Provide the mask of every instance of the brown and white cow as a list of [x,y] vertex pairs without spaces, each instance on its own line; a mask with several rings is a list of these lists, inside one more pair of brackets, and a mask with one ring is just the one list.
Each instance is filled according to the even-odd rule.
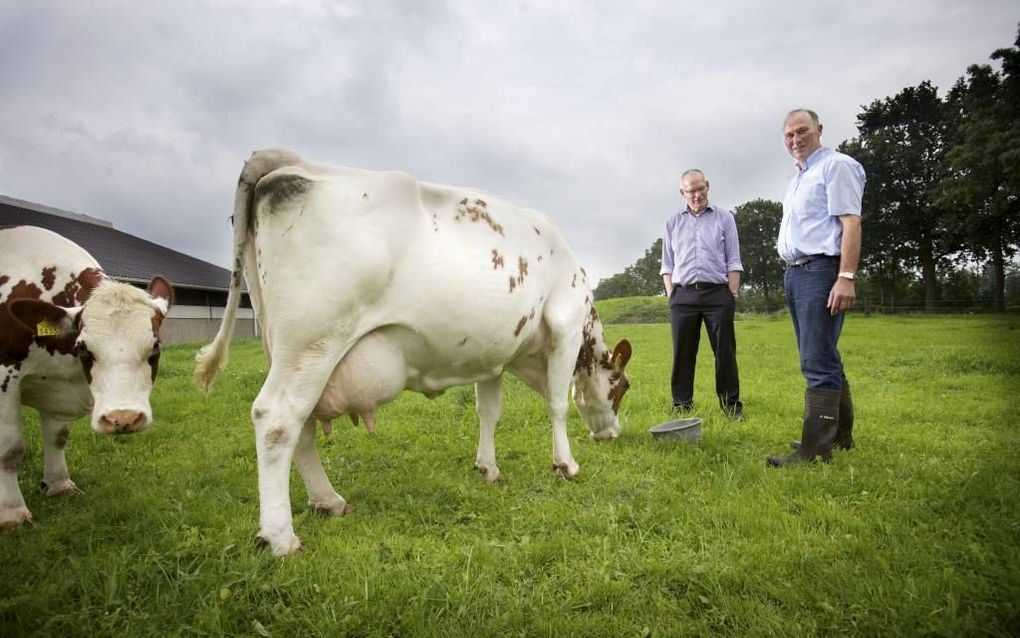
[[546,399],[553,427],[553,467],[561,476],[575,476],[580,469],[571,454],[566,427],[567,400],[572,382],[575,402],[594,438],[615,438],[620,430],[616,411],[629,384],[623,370],[630,357],[630,344],[623,340],[612,353],[607,349],[585,273],[550,219],[537,211],[519,208],[479,191],[418,182],[404,173],[371,171],[312,164],[285,150],[256,151],[244,166],[237,186],[234,214],[234,268],[226,312],[217,337],[197,355],[196,381],[206,392],[225,362],[243,275],[256,310],[270,364],[268,376],[252,407],[259,471],[260,539],[281,556],[301,547],[293,528],[289,489],[290,464],[295,461],[314,508],[336,516],[348,512],[348,505],[327,479],[315,447],[316,420],[351,412],[365,415],[406,388],[432,397],[452,386],[475,383],[481,431],[475,466],[491,481],[499,477],[492,434],[502,411],[501,385],[504,372],[512,372]]
[[78,489],[68,474],[64,453],[71,421],[91,412],[91,429],[107,435],[143,431],[152,421],[149,397],[156,375],[160,353],[159,328],[171,304],[172,286],[162,277],[152,278],[147,292],[106,278],[98,263],[80,246],[48,230],[30,226],[0,227],[0,530],[33,521],[18,485],[18,470],[26,452],[19,418],[21,404],[35,408],[40,415],[44,444],[43,488],[50,497]]

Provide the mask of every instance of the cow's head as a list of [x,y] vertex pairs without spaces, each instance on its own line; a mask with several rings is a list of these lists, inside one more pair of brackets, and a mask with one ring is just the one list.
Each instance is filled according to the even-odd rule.
[[65,308],[37,300],[17,300],[10,305],[10,313],[35,334],[37,341],[47,349],[77,356],[93,397],[91,428],[101,434],[119,434],[139,432],[151,424],[152,416],[149,397],[157,372],[160,353],[159,330],[172,302],[172,288],[165,278],[153,277],[146,292],[126,284],[107,281],[100,283],[81,307]]
[[[612,439],[618,436],[620,427],[617,414],[623,397],[629,388],[629,382],[625,373],[625,368],[632,355],[631,344],[626,340],[621,340],[610,354],[606,349],[600,356],[592,356],[590,360],[582,363],[581,357],[575,375],[573,397],[578,410],[588,426],[592,437],[598,439]],[[587,342],[582,348],[583,358],[583,348],[588,346]]]

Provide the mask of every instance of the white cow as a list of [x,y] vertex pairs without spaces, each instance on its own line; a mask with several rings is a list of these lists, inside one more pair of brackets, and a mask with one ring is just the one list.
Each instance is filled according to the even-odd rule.
[[28,405],[39,411],[44,441],[44,467],[42,487],[50,497],[78,489],[69,476],[64,454],[70,422],[91,411],[91,429],[104,434],[134,433],[145,429],[152,421],[149,397],[157,371],[160,352],[159,329],[171,303],[172,289],[163,277],[154,277],[149,285],[149,293],[106,278],[98,263],[81,247],[50,231],[32,226],[0,227],[0,530],[33,521],[18,485],[18,470],[25,454],[20,418],[20,405]]
[[254,152],[240,174],[234,208],[234,268],[226,312],[218,334],[197,356],[196,382],[207,391],[225,362],[244,273],[261,327],[270,368],[267,378],[252,407],[259,470],[260,540],[281,556],[301,547],[293,529],[289,491],[290,461],[295,460],[313,508],[338,516],[350,510],[345,500],[334,490],[322,468],[315,446],[316,418],[327,419],[345,413],[367,415],[406,388],[433,397],[452,386],[475,383],[481,431],[475,467],[492,482],[499,477],[492,435],[502,410],[501,387],[504,372],[512,372],[546,399],[553,427],[553,466],[559,474],[570,478],[580,470],[571,454],[566,428],[567,398],[573,380],[575,402],[594,438],[615,438],[620,430],[616,412],[629,384],[623,371],[632,351],[625,340],[612,353],[607,349],[584,271],[549,218],[536,211],[518,208],[479,191],[418,182],[404,173],[371,171],[312,164],[287,151],[273,149]]

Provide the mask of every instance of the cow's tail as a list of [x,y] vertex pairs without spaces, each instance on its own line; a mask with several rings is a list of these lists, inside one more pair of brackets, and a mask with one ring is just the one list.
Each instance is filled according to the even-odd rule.
[[201,391],[207,394],[211,389],[219,372],[227,365],[229,345],[233,336],[236,315],[242,293],[241,289],[244,273],[245,255],[248,241],[252,238],[251,223],[252,209],[256,185],[262,177],[282,167],[305,164],[295,153],[281,149],[267,149],[254,152],[245,164],[239,178],[235,195],[234,211],[232,220],[234,229],[233,264],[226,307],[217,333],[213,341],[202,348],[196,356],[195,382]]

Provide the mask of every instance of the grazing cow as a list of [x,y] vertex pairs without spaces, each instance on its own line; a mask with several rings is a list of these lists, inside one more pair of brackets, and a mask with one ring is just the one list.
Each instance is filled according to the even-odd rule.
[[234,214],[234,267],[226,312],[217,335],[197,356],[196,381],[206,392],[226,360],[243,274],[257,312],[270,365],[268,376],[252,407],[259,475],[260,531],[257,540],[283,556],[301,547],[293,529],[289,489],[290,462],[295,461],[314,508],[335,516],[350,510],[328,480],[315,447],[316,421],[346,413],[371,418],[373,409],[407,389],[433,397],[450,387],[474,382],[481,429],[475,467],[491,482],[498,478],[493,435],[502,411],[502,373],[511,372],[546,399],[553,428],[553,467],[561,476],[572,477],[580,470],[571,454],[566,428],[567,398],[573,381],[575,403],[594,438],[615,438],[620,430],[616,411],[629,385],[623,370],[632,352],[624,340],[611,352],[607,349],[585,273],[548,216],[519,208],[479,191],[417,182],[408,175],[311,164],[285,150],[256,151],[244,166],[237,186]]
[[149,396],[157,371],[160,352],[159,329],[173,298],[170,285],[162,276],[151,279],[148,292],[107,279],[97,262],[83,248],[48,230],[30,226],[0,227],[0,530],[33,522],[18,485],[18,470],[26,452],[20,424],[20,405],[28,405],[39,411],[44,443],[44,466],[42,488],[50,496],[78,490],[68,473],[64,454],[70,422],[91,411],[91,428],[101,434],[121,434],[142,431],[152,422]]

